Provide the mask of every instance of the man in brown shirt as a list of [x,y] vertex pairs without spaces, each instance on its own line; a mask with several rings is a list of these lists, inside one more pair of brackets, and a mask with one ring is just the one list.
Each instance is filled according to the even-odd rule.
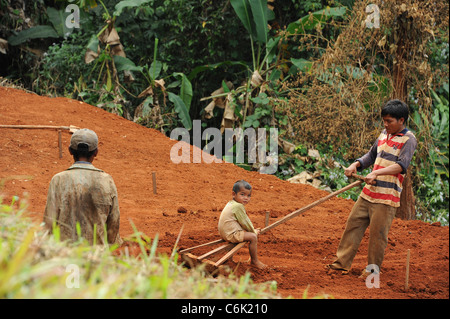
[[60,228],[60,239],[76,241],[79,237],[83,237],[91,244],[120,244],[122,240],[119,235],[120,214],[119,210],[117,189],[111,176],[103,171],[94,167],[92,163],[98,152],[98,138],[95,132],[87,129],[82,129],[75,132],[72,136],[69,151],[75,162],[70,168],[55,175],[50,182],[44,216],[45,228],[52,232],[54,224]]

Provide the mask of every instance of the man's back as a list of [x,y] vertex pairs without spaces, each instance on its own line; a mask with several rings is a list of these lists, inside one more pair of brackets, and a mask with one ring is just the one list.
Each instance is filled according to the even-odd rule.
[[[117,190],[112,177],[108,174],[88,163],[76,163],[67,170],[55,175],[50,183],[44,217],[44,221],[50,230],[54,220],[60,228],[60,236],[61,240],[78,240],[78,233],[93,245],[95,236],[95,243],[100,244],[105,243],[105,236],[108,243],[120,243],[119,228],[120,215],[119,211]],[[107,235],[104,233],[105,227],[106,225]],[[77,231],[77,222],[80,224]]]

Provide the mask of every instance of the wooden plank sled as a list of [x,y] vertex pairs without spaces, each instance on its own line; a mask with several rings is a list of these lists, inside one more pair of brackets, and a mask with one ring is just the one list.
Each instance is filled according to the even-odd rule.
[[[180,254],[183,260],[187,262],[187,263],[191,268],[197,266],[200,262],[209,263],[215,267],[219,266],[234,255],[233,249],[239,244],[227,243],[216,248],[202,255],[197,256],[189,252],[196,248],[202,247],[211,246],[215,244],[225,242],[224,240],[218,240],[201,245],[193,247],[180,251]],[[231,255],[224,260],[220,259],[220,263],[212,261],[208,259],[220,253],[226,252],[231,251]],[[228,255],[227,253],[224,257]]]
[[[213,275],[213,274],[217,273],[221,266],[227,261],[235,255],[241,248],[247,244],[247,242],[236,243],[230,243],[219,247],[212,251],[202,255],[203,256],[197,256],[189,252],[181,254],[182,258],[191,269],[200,265],[203,265],[208,273]],[[225,255],[215,262],[206,258],[217,254],[224,251],[228,251]]]
[[[201,263],[207,264],[207,268],[210,269],[218,268],[240,250],[248,242],[237,243],[239,244],[231,243],[225,244],[211,251],[200,256],[197,256],[191,253],[191,251],[198,248],[212,246],[226,241],[220,239],[214,241],[188,248],[180,251],[183,260],[187,262],[190,267],[194,267]],[[363,183],[364,177],[354,174],[352,176],[358,179],[358,180],[334,192],[333,192],[322,198],[287,215],[274,223],[262,229],[259,234],[263,234],[271,229],[280,225],[314,207],[346,191]],[[228,252],[216,262],[206,259],[222,252]]]
[[180,253],[186,253],[193,250],[198,248],[203,247],[214,245],[219,243],[226,242],[222,239],[220,239],[211,242],[199,245],[189,248],[185,249],[180,251]]

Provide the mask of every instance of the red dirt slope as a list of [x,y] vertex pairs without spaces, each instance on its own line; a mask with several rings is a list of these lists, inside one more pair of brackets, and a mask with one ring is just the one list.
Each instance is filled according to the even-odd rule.
[[[118,188],[121,214],[121,236],[132,234],[131,220],[141,232],[151,237],[159,234],[159,248],[161,252],[171,252],[180,228],[185,225],[179,246],[185,248],[218,239],[217,223],[221,209],[231,197],[232,184],[239,179],[247,179],[253,186],[252,200],[246,209],[256,227],[264,227],[265,210],[271,211],[271,222],[328,194],[309,186],[282,181],[273,176],[249,172],[228,163],[208,164],[173,164],[168,155],[175,142],[154,130],[143,127],[90,105],[65,98],[46,98],[14,89],[0,87],[0,124],[76,126],[94,129],[100,137],[99,155],[93,164],[112,175]],[[369,289],[358,276],[366,264],[368,231],[364,238],[350,274],[328,274],[323,265],[332,261],[348,215],[353,204],[350,200],[334,198],[318,206],[260,236],[259,253],[261,260],[269,266],[268,270],[256,271],[247,267],[248,252],[246,248],[241,250],[229,264],[240,274],[249,269],[255,282],[276,281],[281,295],[300,298],[307,287],[309,298],[323,293],[338,298],[359,298],[363,299],[384,298],[449,298],[449,227],[434,226],[418,221],[394,220],[380,280],[380,288]],[[45,204],[48,185],[52,176],[70,166],[73,161],[67,150],[70,134],[63,132],[63,157],[59,159],[57,131],[47,130],[24,130],[0,128],[0,179],[4,185],[1,190],[7,202],[12,195],[28,196],[30,208],[40,222]],[[409,290],[404,292],[406,252],[411,251]],[[153,194],[152,172],[156,172],[157,194]],[[177,212],[179,207],[187,209],[184,213]]]

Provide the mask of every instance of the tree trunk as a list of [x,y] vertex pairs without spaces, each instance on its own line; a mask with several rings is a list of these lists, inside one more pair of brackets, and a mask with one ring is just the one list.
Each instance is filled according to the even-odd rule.
[[[397,64],[394,64],[393,73],[394,87],[393,94],[393,98],[399,99],[407,103],[407,88],[406,73],[407,62],[405,57],[407,56],[408,50],[405,45],[406,33],[406,27],[399,28],[399,30],[396,57]],[[416,219],[415,200],[411,179],[411,165],[408,169],[403,182],[400,200],[400,206],[397,210],[396,217],[406,220]]]
[[406,174],[403,182],[401,195],[400,200],[400,207],[397,208],[396,217],[397,217],[403,220],[411,220],[416,219],[415,201],[415,197],[413,191],[411,177],[410,179],[411,173],[411,167],[409,167]]

